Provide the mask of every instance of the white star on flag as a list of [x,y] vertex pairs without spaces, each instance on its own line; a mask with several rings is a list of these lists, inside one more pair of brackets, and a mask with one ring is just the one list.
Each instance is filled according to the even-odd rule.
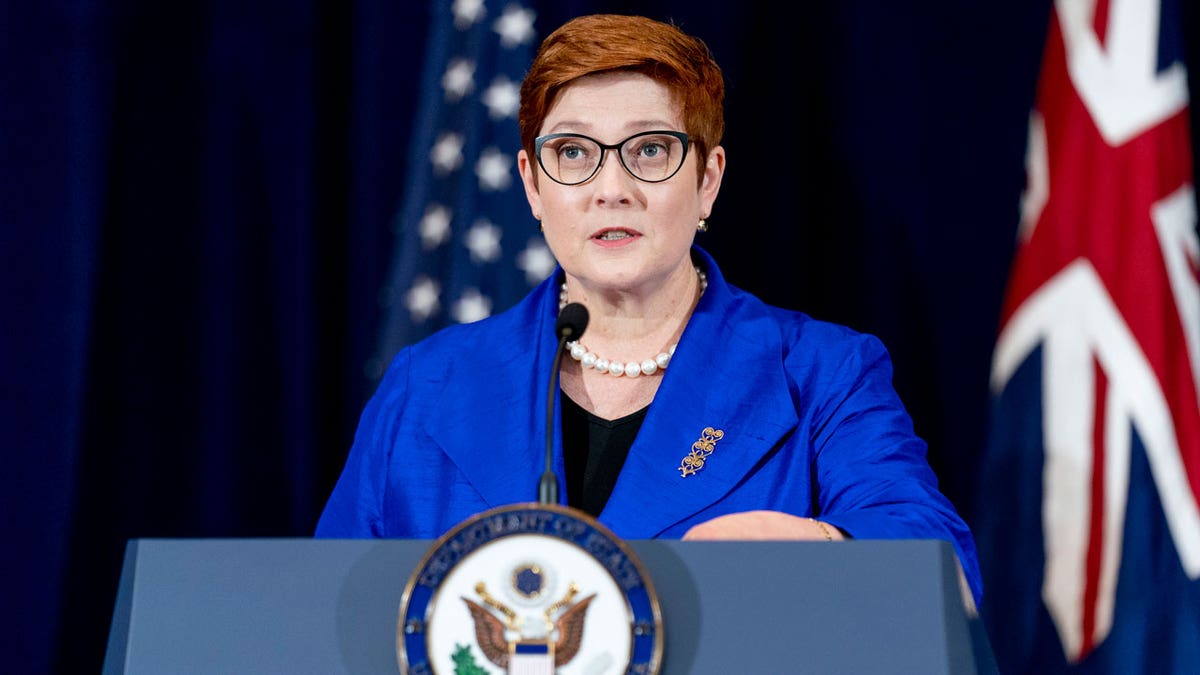
[[461,166],[463,159],[463,139],[461,135],[453,132],[445,132],[438,139],[431,150],[430,159],[437,175],[445,175],[455,170]]
[[451,213],[447,208],[439,204],[429,204],[419,226],[422,243],[425,250],[433,249],[445,242],[449,237],[450,231]]
[[479,179],[481,189],[488,191],[498,191],[507,189],[512,183],[511,169],[513,165],[511,158],[493,147],[486,150],[482,153],[476,165],[476,174]]
[[464,244],[470,252],[472,260],[478,262],[491,262],[499,258],[501,252],[500,243],[501,233],[500,229],[487,220],[481,218],[475,222],[466,235]]
[[494,23],[494,29],[501,39],[501,45],[506,48],[511,48],[532,41],[535,34],[533,26],[535,15],[531,10],[514,5],[508,5],[499,19]]
[[487,106],[492,119],[502,119],[516,116],[519,106],[519,85],[502,75],[495,78],[481,96],[482,102]]
[[451,311],[453,318],[460,323],[469,323],[487,318],[491,312],[491,301],[474,288],[467,288],[463,295],[455,304]]
[[438,298],[440,291],[438,283],[426,276],[419,276],[414,281],[413,285],[405,296],[405,305],[415,322],[421,322],[434,314],[439,306]]
[[452,102],[461,99],[472,91],[475,68],[472,62],[466,59],[455,59],[447,66],[442,79],[442,84],[447,100]]
[[517,257],[517,267],[523,271],[529,284],[534,285],[540,282],[552,273],[557,264],[552,254],[544,242],[536,238],[530,240],[525,249],[520,252]]
[[484,17],[486,13],[483,0],[454,0],[452,7],[455,27],[461,30],[465,30]]

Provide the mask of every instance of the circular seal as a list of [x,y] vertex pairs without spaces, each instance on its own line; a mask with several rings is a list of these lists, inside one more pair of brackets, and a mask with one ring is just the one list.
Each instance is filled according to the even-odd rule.
[[567,675],[611,673],[659,673],[663,650],[663,633],[660,606],[652,584],[632,550],[603,525],[586,513],[558,505],[516,504],[488,510],[465,520],[437,540],[410,578],[402,595],[397,632],[397,654],[401,673],[451,675],[519,672]]

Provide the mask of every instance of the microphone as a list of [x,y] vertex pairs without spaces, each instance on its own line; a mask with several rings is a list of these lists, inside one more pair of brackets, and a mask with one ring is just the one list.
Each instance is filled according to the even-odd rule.
[[557,383],[561,360],[566,342],[578,340],[587,327],[589,316],[586,307],[579,303],[570,303],[561,309],[556,323],[555,330],[558,341],[550,377],[547,398],[545,469],[540,479],[538,491],[538,501],[541,505],[558,503],[558,480],[553,471],[552,453],[553,449],[554,411]]

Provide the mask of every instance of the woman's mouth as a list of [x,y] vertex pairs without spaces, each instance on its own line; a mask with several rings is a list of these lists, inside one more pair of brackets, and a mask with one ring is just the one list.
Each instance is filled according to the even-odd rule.
[[621,230],[606,230],[595,237],[600,240],[609,241],[624,239],[634,236],[628,232]]
[[639,237],[641,233],[637,231],[622,227],[607,227],[596,231],[590,236],[594,240],[604,242],[618,242]]

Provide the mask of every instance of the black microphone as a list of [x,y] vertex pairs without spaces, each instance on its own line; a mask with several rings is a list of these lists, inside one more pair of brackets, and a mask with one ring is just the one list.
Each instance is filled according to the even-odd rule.
[[554,422],[554,403],[556,396],[557,380],[566,341],[577,341],[587,327],[589,316],[586,307],[578,303],[570,303],[560,310],[555,330],[558,341],[549,382],[547,400],[545,468],[540,480],[538,491],[539,504],[558,504],[558,480],[552,469]]

